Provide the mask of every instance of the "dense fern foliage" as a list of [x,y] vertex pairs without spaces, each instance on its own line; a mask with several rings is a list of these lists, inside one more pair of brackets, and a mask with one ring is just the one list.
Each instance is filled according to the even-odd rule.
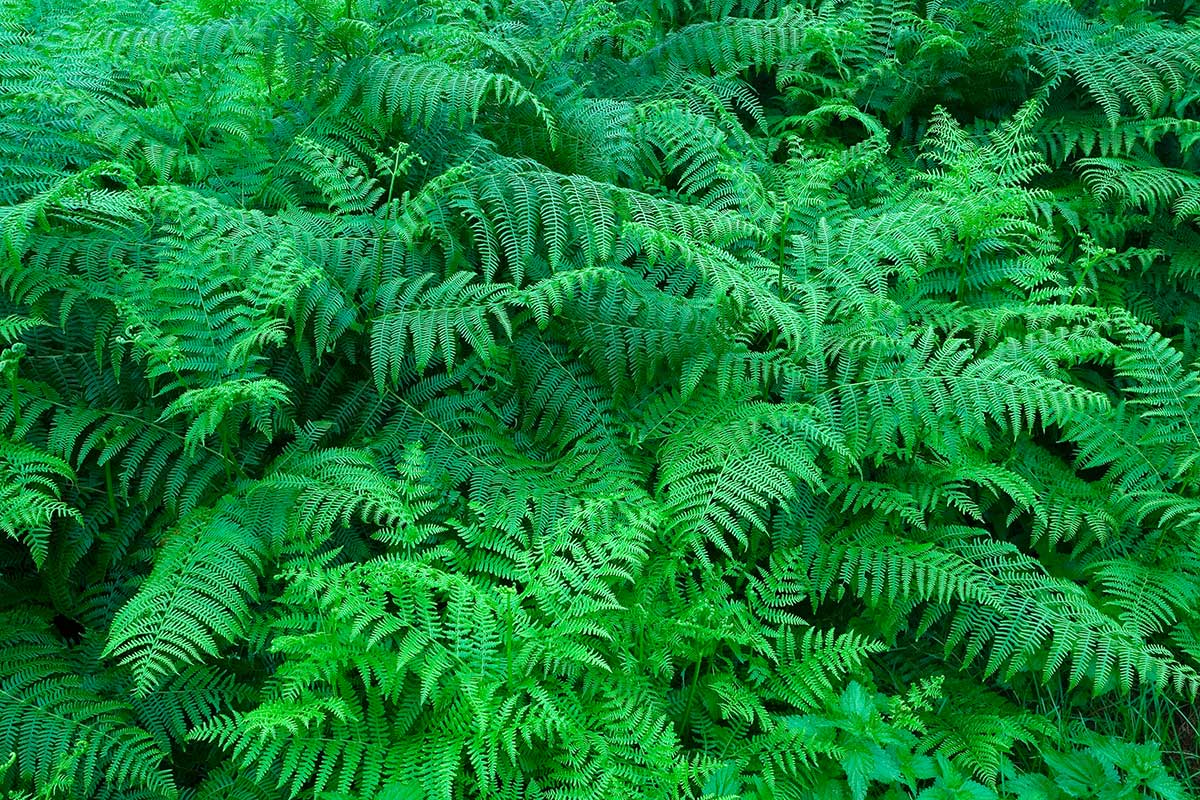
[[1200,787],[1200,370],[1200,8],[1191,0],[396,0],[0,0],[0,795],[11,800],[437,800],[547,798],[1184,799]]

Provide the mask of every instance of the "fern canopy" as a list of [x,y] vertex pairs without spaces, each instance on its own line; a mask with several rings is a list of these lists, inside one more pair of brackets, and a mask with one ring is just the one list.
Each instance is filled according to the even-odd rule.
[[856,800],[1199,797],[1194,706],[1200,681],[1200,21],[1194,2],[823,0],[339,0],[6,0],[0,4],[0,800],[547,800],[798,798]]

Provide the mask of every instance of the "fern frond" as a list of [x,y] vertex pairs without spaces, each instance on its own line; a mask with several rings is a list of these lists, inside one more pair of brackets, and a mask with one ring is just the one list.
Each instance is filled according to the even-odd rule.
[[114,619],[105,652],[131,668],[138,694],[145,695],[188,665],[201,663],[217,655],[222,641],[236,640],[245,629],[250,617],[249,603],[258,595],[257,574],[262,564],[263,548],[228,508],[196,510],[168,535],[151,574]]
[[41,785],[49,785],[56,773],[65,766],[65,782],[73,796],[90,796],[102,781],[127,790],[149,789],[154,797],[171,798],[178,796],[174,781],[163,764],[166,754],[156,739],[135,724],[132,706],[102,695],[49,632],[46,620],[32,619],[20,612],[4,611],[1,616],[0,661],[0,750],[16,754],[20,770],[33,776]]
[[374,57],[352,61],[346,64],[340,76],[341,96],[335,105],[343,105],[359,92],[369,112],[382,117],[398,116],[414,125],[425,126],[434,124],[443,117],[460,126],[475,119],[489,99],[502,106],[518,107],[527,105],[547,129],[554,143],[557,128],[555,120],[537,96],[511,76],[479,69],[455,67],[440,61],[420,56],[402,56],[394,58]]
[[78,510],[62,500],[62,482],[74,481],[75,475],[68,463],[42,451],[4,437],[0,441],[0,531],[23,542],[29,549],[35,565],[41,569],[49,552],[51,532],[55,519],[64,518],[83,522]]

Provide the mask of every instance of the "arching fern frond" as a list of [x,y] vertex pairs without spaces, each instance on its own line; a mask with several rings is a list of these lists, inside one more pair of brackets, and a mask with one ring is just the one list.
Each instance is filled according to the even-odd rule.
[[340,74],[341,96],[334,106],[346,104],[354,95],[361,93],[362,101],[370,113],[384,118],[398,116],[412,125],[429,126],[444,118],[455,124],[463,125],[477,117],[489,99],[502,106],[517,107],[527,105],[547,129],[553,143],[556,135],[556,122],[537,96],[511,76],[479,69],[456,67],[441,61],[420,56],[408,55],[391,58],[374,57],[350,61]]
[[0,531],[23,542],[29,548],[31,557],[38,568],[42,567],[48,554],[53,523],[58,519],[72,519],[76,522],[82,521],[79,511],[62,500],[62,483],[75,480],[75,474],[67,462],[27,445],[0,436]]
[[187,665],[200,663],[217,655],[222,642],[238,639],[250,619],[250,602],[258,595],[257,573],[261,568],[264,548],[244,526],[228,503],[222,508],[196,510],[170,532],[151,574],[114,620],[105,651],[132,670],[138,693],[144,695]]
[[136,724],[132,706],[102,694],[49,630],[48,620],[33,618],[20,612],[0,611],[0,711],[0,750],[16,754],[19,769],[45,786],[65,767],[62,782],[73,797],[89,797],[103,781],[120,790],[148,789],[158,798],[173,798],[178,794],[174,782],[163,763],[166,754],[156,739]]
[[773,67],[784,63],[807,62],[818,53],[828,55],[833,66],[841,66],[836,51],[849,32],[838,28],[834,21],[823,19],[809,11],[787,9],[782,15],[769,19],[731,18],[684,27],[674,32],[655,48],[639,57],[644,62],[665,62],[697,70],[718,73],[734,72],[751,67]]

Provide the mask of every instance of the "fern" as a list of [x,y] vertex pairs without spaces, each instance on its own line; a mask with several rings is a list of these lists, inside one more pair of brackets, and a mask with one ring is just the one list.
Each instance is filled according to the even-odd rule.
[[340,76],[342,104],[359,91],[369,113],[390,117],[397,115],[415,125],[428,125],[443,116],[460,125],[477,116],[489,97],[499,104],[514,106],[528,105],[546,127],[553,143],[557,124],[539,99],[519,82],[508,76],[477,69],[457,69],[443,62],[418,56],[406,56],[396,59],[371,58],[348,63]]
[[256,574],[262,556],[247,532],[229,512],[204,510],[184,519],[166,542],[150,576],[115,618],[105,652],[131,667],[138,693],[145,695],[184,666],[199,663],[217,654],[219,641],[236,639],[244,631],[250,616],[249,602],[257,595]]
[[105,696],[80,673],[77,665],[47,629],[47,619],[10,611],[5,613],[4,661],[0,663],[0,746],[7,752],[15,752],[20,771],[33,776],[38,785],[61,782],[73,796],[90,796],[103,781],[119,789],[146,788],[159,797],[176,796],[174,781],[162,763],[167,755],[151,735],[135,725],[131,705]]
[[0,483],[4,511],[0,516],[0,531],[25,543],[37,567],[42,568],[48,554],[50,535],[54,521],[61,517],[81,522],[79,511],[62,500],[62,488],[59,481],[71,481],[75,476],[69,465],[64,461],[27,446],[5,439],[0,445],[3,473]]
[[444,0],[395,2],[0,2],[0,795],[13,800],[471,800],[475,798],[754,797],[1186,797],[1197,793],[1187,706],[1200,690],[1197,320],[1198,28],[1189,4],[732,0]]

